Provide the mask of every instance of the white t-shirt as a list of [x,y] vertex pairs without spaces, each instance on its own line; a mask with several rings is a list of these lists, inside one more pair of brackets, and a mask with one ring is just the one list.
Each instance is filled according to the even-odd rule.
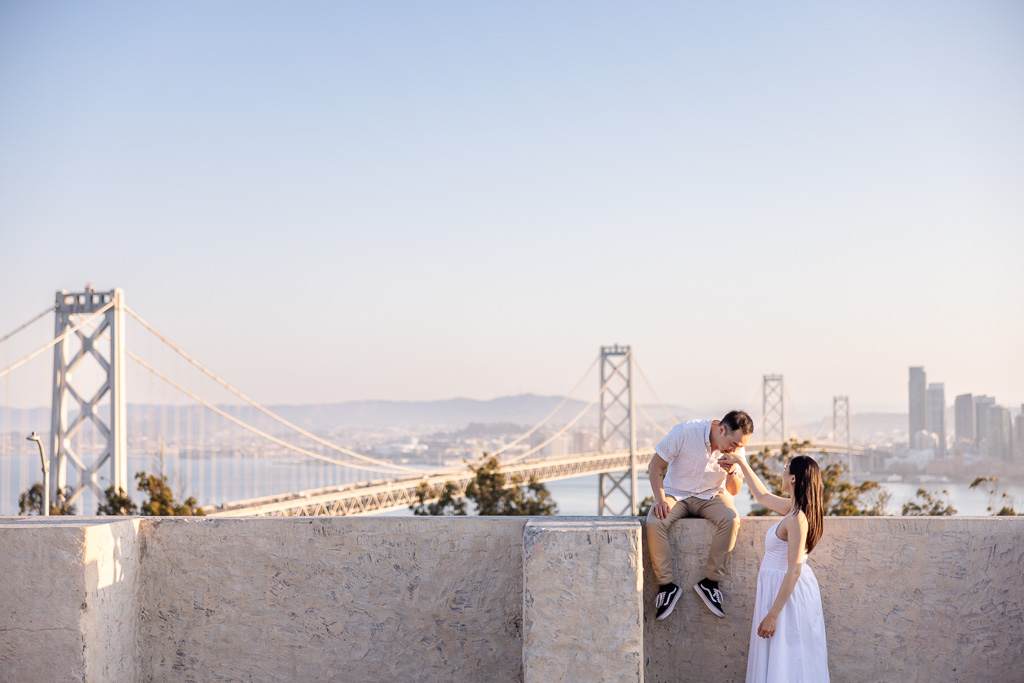
[[[717,461],[721,454],[718,450],[712,450],[709,438],[713,420],[691,420],[675,425],[655,448],[656,453],[668,463],[664,484],[664,492],[677,500],[692,497],[709,500],[725,489],[727,472]],[[745,457],[745,450],[741,447],[735,454]]]

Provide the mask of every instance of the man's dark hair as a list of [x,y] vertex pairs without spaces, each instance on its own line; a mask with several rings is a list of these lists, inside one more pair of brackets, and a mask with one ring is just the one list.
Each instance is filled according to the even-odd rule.
[[753,433],[754,429],[754,424],[747,412],[734,410],[727,413],[719,423],[726,428],[727,432],[731,432],[739,429],[743,435],[749,435]]

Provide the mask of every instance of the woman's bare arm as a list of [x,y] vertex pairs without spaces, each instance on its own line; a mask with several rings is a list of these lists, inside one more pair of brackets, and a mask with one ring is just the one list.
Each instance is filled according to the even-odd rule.
[[778,496],[770,492],[749,465],[745,458],[734,453],[732,454],[723,454],[718,461],[722,465],[735,463],[740,466],[752,494],[758,502],[781,515],[785,515],[792,510],[792,503],[790,499]]

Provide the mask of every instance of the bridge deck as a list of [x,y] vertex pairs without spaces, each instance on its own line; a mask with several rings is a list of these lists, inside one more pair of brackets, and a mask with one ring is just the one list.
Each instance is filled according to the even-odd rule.
[[[467,467],[456,470],[439,473],[426,473],[420,477],[405,477],[311,490],[290,494],[260,498],[204,508],[207,515],[213,517],[225,517],[263,515],[286,516],[307,516],[328,515],[335,516],[372,514],[407,507],[417,501],[415,493],[422,482],[429,487],[428,502],[437,500],[446,482],[451,481],[456,484],[459,495],[463,495],[466,487],[473,478]],[[590,453],[518,463],[501,469],[510,478],[519,477],[525,483],[532,475],[539,481],[550,481],[601,472],[620,472],[629,469],[629,450],[601,453]],[[653,454],[653,449],[642,449],[636,453],[637,468],[646,468]]]
[[[416,491],[422,482],[429,487],[426,502],[436,501],[447,481],[455,482],[460,497],[473,477],[466,467],[450,471],[352,484],[247,500],[203,508],[207,515],[213,517],[260,516],[336,516],[365,515],[406,508],[417,502]],[[630,467],[628,449],[619,451],[589,453],[517,463],[501,470],[511,478],[518,477],[525,483],[532,476],[543,482],[605,472],[622,472]],[[837,454],[846,452],[846,445],[820,442],[812,445],[813,450],[823,450]],[[645,470],[655,450],[648,448],[636,452],[637,467]],[[781,444],[758,442],[747,445],[748,452],[758,451],[767,446],[777,450]],[[855,447],[849,450],[855,455],[863,455],[866,449]]]

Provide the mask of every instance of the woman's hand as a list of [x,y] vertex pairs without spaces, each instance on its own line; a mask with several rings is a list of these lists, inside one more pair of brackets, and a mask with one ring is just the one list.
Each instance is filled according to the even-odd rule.
[[777,617],[769,613],[762,621],[759,626],[757,633],[761,638],[769,638],[773,636],[775,632],[777,623]]

